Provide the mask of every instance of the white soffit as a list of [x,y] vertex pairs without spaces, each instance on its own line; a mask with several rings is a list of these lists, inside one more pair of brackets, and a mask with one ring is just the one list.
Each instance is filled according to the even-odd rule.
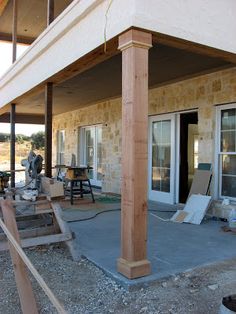
[[[49,78],[69,65],[104,43],[104,30],[106,24],[106,41],[116,36],[118,34],[131,27],[132,23],[132,17],[134,13],[134,0],[114,0],[107,13],[110,1],[106,0],[74,0],[61,15],[56,18],[52,23],[36,40],[15,63],[9,70],[0,80],[0,108],[17,98]],[[106,12],[107,14],[107,23],[106,20]]]
[[135,8],[134,25],[139,27],[186,40],[232,53],[236,53],[236,42],[235,38],[236,30],[236,21],[235,17],[236,7],[236,0],[150,0],[146,1],[140,0],[135,0],[136,4]]
[[74,0],[35,41],[0,80],[0,108],[32,89],[69,65],[104,43],[104,30],[106,24],[106,40],[111,39],[132,26],[135,26],[168,35],[235,53],[236,49],[236,42],[234,37],[236,32],[236,20],[233,15],[236,11],[236,0],[230,0],[161,0],[112,0],[108,13],[107,11],[111,0]]

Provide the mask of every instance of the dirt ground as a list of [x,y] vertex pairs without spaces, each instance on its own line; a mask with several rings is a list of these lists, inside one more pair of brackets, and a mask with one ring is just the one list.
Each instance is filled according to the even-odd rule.
[[[72,261],[70,255],[64,247],[56,246],[49,246],[25,251],[39,272],[64,306],[68,312],[73,314],[78,313],[88,314],[109,313],[159,313],[163,314],[192,313],[213,314],[218,313],[222,297],[236,292],[236,259],[213,265],[181,274],[140,289],[133,291],[128,291],[119,286],[99,269],[89,262],[84,259],[79,262]],[[9,314],[21,313],[18,296],[14,280],[14,276],[10,258],[8,252],[0,253],[0,313]],[[33,278],[32,281],[40,313],[57,313],[49,301],[37,284]]]
[[[17,170],[22,169],[24,170],[25,168],[21,166],[21,160],[27,158],[29,153],[31,149],[31,144],[29,141],[25,141],[22,143],[16,143],[16,152],[15,156],[16,162],[15,167]],[[5,171],[10,169],[10,142],[0,142],[0,153],[1,151],[0,158],[0,171]],[[23,171],[21,172],[16,172],[15,177],[16,182],[20,182],[24,180],[25,180],[25,172]],[[44,151],[42,150],[35,150],[35,153],[44,156]]]

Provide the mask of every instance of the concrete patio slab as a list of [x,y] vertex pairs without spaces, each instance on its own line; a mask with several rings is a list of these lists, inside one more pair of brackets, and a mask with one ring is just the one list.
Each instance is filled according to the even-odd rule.
[[[210,219],[205,219],[201,225],[179,224],[161,220],[157,216],[165,220],[170,218],[177,207],[153,202],[149,204],[148,225],[148,257],[152,266],[152,273],[148,276],[132,280],[126,278],[117,272],[116,267],[116,261],[120,254],[120,210],[100,214],[94,218],[88,220],[73,222],[69,223],[71,230],[75,233],[78,243],[79,253],[95,264],[124,287],[130,289],[149,284],[152,282],[196,268],[236,257],[236,253],[233,249],[236,244],[236,235],[229,233],[225,233],[221,231],[221,227],[227,223]],[[68,210],[64,211],[66,220],[70,220],[70,216],[79,219],[88,218],[93,216],[100,210],[89,210],[86,214],[82,212],[76,212],[75,208],[72,215]],[[117,207],[118,204],[112,204],[112,208]]]

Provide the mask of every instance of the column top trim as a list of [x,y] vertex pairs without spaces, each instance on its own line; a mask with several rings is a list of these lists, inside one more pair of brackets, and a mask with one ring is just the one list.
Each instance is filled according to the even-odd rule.
[[123,50],[127,49],[131,47],[136,47],[141,48],[148,49],[152,47],[152,44],[147,44],[140,42],[131,40],[131,41],[128,42],[122,45],[119,45],[118,49],[122,51]]
[[121,51],[131,47],[137,47],[141,48],[148,49],[152,47],[152,34],[150,33],[145,32],[138,30],[132,29],[128,31],[119,36],[119,44],[118,49],[121,50]]

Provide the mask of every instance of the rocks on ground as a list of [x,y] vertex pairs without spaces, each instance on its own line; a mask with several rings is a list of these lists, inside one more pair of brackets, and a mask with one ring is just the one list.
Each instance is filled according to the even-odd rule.
[[[234,260],[204,268],[184,273],[150,285],[146,288],[142,288],[135,291],[128,291],[121,287],[114,281],[108,277],[99,269],[85,259],[78,262],[73,262],[65,248],[50,245],[50,246],[25,251],[39,272],[69,313],[73,314],[80,313],[86,314],[123,313],[175,314],[194,313],[210,313],[214,314],[218,312],[222,297],[236,292],[236,261]],[[13,273],[10,257],[8,252],[0,253],[0,312],[5,314],[20,313],[20,306]],[[38,285],[33,278],[31,278],[38,305],[41,313],[57,313],[51,304],[47,297]]]

